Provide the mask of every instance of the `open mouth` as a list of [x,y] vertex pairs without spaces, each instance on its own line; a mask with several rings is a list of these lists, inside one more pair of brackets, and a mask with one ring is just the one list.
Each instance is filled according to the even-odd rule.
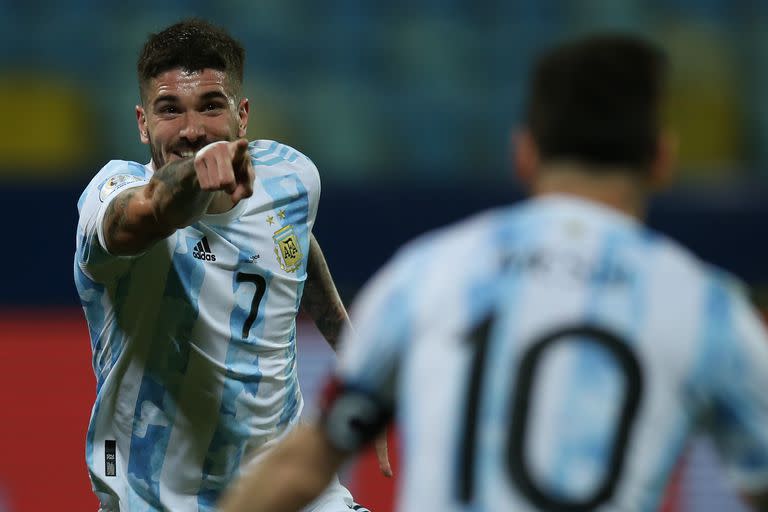
[[190,150],[186,150],[184,151],[172,151],[172,154],[176,156],[181,159],[189,158],[195,156],[195,151]]

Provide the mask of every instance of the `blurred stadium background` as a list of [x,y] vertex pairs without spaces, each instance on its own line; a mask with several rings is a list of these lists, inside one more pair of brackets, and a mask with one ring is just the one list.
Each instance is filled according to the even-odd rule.
[[[753,0],[393,0],[387,2],[270,0],[100,1],[0,0],[0,113],[0,213],[3,219],[4,261],[0,283],[0,483],[0,511],[95,510],[83,460],[84,435],[95,386],[86,331],[71,280],[77,197],[92,175],[109,159],[149,160],[137,136],[133,108],[138,99],[134,68],[138,50],[146,35],[185,16],[198,15],[229,28],[247,47],[246,90],[252,102],[249,138],[278,139],[310,155],[321,171],[324,190],[315,231],[346,300],[401,243],[424,231],[477,210],[519,199],[523,194],[511,176],[508,138],[520,120],[526,75],[537,52],[555,42],[596,29],[624,30],[648,35],[669,50],[673,67],[668,122],[681,136],[681,175],[673,190],[652,204],[651,224],[682,241],[705,258],[730,270],[750,285],[756,301],[766,304],[768,271],[768,2]],[[722,483],[711,448],[697,441],[671,487],[666,512],[743,510]],[[378,476],[370,453],[346,474],[362,502],[377,512],[389,510],[391,485]],[[313,400],[316,380],[328,371],[331,355],[306,322],[299,348],[304,391]]]

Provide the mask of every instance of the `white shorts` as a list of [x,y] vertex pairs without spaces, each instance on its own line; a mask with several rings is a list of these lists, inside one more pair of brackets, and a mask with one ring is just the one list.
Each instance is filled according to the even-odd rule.
[[355,508],[355,504],[349,490],[340,483],[338,477],[334,476],[332,482],[318,498],[302,510],[302,512],[349,512]]

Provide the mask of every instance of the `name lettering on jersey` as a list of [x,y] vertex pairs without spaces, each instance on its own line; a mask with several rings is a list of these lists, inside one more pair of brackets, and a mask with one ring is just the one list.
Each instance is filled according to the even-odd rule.
[[589,261],[579,254],[561,252],[538,249],[540,250],[514,252],[508,253],[501,264],[505,267],[513,267],[519,271],[546,275],[554,278],[563,277],[576,281],[598,283],[610,285],[629,285],[632,273],[618,261]]
[[287,272],[295,272],[300,267],[302,260],[302,255],[297,236],[295,235],[292,225],[287,225],[272,234],[275,245],[274,251],[281,269]]
[[106,198],[127,185],[131,183],[142,181],[142,178],[134,175],[126,174],[119,174],[110,177],[102,186],[100,190],[99,197],[101,202],[104,202]]
[[207,240],[207,237],[203,237],[195,246],[192,254],[194,258],[206,261],[216,261],[216,257],[211,250]]

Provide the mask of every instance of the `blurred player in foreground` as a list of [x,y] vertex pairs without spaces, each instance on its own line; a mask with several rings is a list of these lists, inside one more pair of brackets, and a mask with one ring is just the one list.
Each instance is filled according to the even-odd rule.
[[355,309],[356,332],[345,339],[336,378],[330,385],[322,420],[289,436],[222,501],[226,512],[295,510],[314,497],[343,462],[377,434],[396,412],[403,436],[404,454],[399,510],[614,511],[657,511],[670,475],[689,435],[702,428],[713,437],[731,481],[747,500],[764,508],[768,479],[768,339],[756,314],[737,283],[672,241],[642,225],[647,195],[667,180],[673,163],[673,142],[659,127],[666,64],[659,50],[630,36],[597,36],[559,47],[540,60],[533,75],[526,127],[516,138],[516,167],[534,197],[519,205],[484,213],[407,245],[363,292]]
[[[296,317],[300,304],[332,346],[348,319],[312,230],[320,196],[319,172],[306,156],[280,142],[245,139],[250,105],[242,93],[244,49],[222,30],[199,20],[187,20],[148,37],[137,64],[142,105],[135,107],[140,138],[151,150],[150,164],[112,160],[93,178],[80,199],[75,278],[90,330],[98,391],[87,436],[87,466],[103,511],[137,510],[211,511],[221,492],[249,460],[257,456],[297,423],[303,404],[296,372]],[[348,491],[334,478],[311,510],[338,512],[356,507]]]

